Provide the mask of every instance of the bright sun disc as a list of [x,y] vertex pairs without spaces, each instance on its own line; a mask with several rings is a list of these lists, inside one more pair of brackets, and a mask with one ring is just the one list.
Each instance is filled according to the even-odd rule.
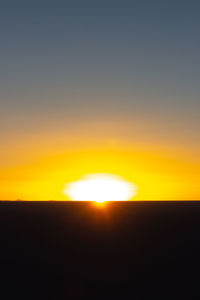
[[126,181],[120,177],[112,175],[104,174],[92,174],[83,177],[82,179],[71,183],[66,184],[65,188],[62,192],[66,195],[72,200],[77,201],[94,201],[98,202],[113,201],[125,201],[129,199],[137,194],[137,186],[131,183]]

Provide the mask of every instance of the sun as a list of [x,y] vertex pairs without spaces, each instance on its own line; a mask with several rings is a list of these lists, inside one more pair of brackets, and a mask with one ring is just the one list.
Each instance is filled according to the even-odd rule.
[[125,180],[119,176],[107,174],[89,174],[91,175],[86,175],[81,179],[77,181],[66,184],[63,193],[71,199],[69,200],[80,201],[93,201],[101,203],[107,201],[124,201],[128,200],[137,194],[137,186],[134,184]]

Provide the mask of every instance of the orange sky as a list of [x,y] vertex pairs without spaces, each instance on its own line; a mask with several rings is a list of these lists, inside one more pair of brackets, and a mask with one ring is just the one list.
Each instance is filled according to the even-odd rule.
[[29,139],[29,143],[26,138],[23,144],[14,144],[5,151],[1,148],[1,153],[5,158],[5,165],[1,167],[0,174],[0,199],[5,199],[14,200],[18,199],[29,200],[69,200],[61,193],[65,184],[80,179],[84,174],[99,173],[106,173],[118,175],[136,184],[139,190],[138,195],[133,200],[196,200],[200,198],[199,184],[200,164],[200,160],[197,164],[197,152],[187,152],[186,149],[181,153],[180,149],[174,147],[172,152],[172,147],[149,145],[128,142],[122,139],[103,139],[102,137],[96,140],[84,139],[84,143],[80,138],[76,140],[72,139],[70,145],[69,138],[62,144],[60,137],[49,138],[33,140]]

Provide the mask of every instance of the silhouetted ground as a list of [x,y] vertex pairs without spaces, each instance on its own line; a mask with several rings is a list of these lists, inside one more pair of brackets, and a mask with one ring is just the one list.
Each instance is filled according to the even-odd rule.
[[0,287],[1,299],[22,299],[22,295],[27,299],[140,299],[200,299],[199,256],[200,256],[200,202],[119,202],[107,203],[106,206],[98,207],[93,203],[85,202],[0,202],[0,270],[1,274]]

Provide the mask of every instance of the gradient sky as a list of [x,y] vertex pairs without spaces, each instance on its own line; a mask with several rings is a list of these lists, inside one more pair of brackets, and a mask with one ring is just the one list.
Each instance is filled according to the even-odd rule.
[[200,20],[199,16],[200,4],[196,1],[79,1],[44,1],[1,1],[0,8],[0,185],[0,199],[64,199],[61,191],[64,184],[69,181],[75,180],[86,173],[97,172],[115,173],[138,184],[140,192],[137,199],[200,199],[200,117]]

